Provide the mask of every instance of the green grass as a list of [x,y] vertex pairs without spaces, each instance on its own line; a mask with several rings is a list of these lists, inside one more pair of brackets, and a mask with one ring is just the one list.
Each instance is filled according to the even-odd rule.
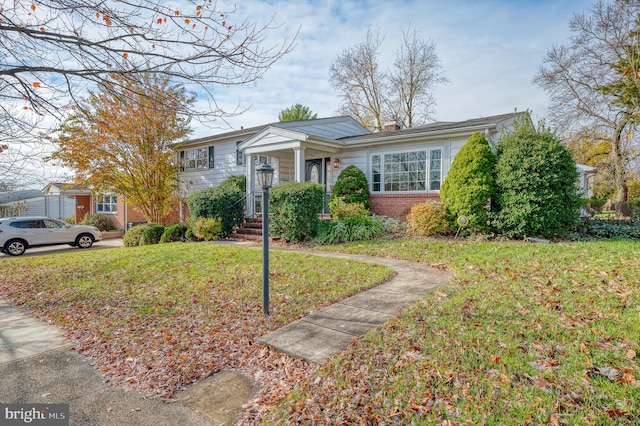
[[385,422],[391,424],[618,425],[639,424],[640,416],[640,245],[636,242],[612,242],[549,244],[448,241],[407,239],[388,242],[351,244],[328,249],[379,256],[391,256],[450,268],[457,276],[452,282],[405,311],[401,317],[367,334],[357,345],[322,368],[316,376],[300,383],[290,397],[267,415],[263,424],[373,424]]
[[131,248],[72,252],[53,255],[1,259],[0,264],[0,294],[27,308],[35,314],[64,328],[75,343],[77,351],[85,353],[112,383],[133,387],[149,395],[169,396],[188,384],[223,368],[233,368],[244,365],[253,354],[255,338],[320,308],[387,279],[394,273],[388,268],[357,262],[272,250],[270,258],[270,317],[262,315],[262,263],[260,250],[217,245],[174,243]]

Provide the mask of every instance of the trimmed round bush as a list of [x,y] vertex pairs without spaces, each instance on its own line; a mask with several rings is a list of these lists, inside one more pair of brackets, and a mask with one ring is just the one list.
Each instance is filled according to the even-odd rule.
[[351,164],[340,173],[332,190],[331,201],[337,197],[342,197],[345,204],[362,203],[366,210],[370,210],[369,196],[370,196],[367,178],[363,171]]
[[152,226],[148,224],[140,224],[133,227],[126,231],[123,237],[123,245],[126,247],[135,247],[140,245],[140,242],[143,232]]
[[330,200],[329,207],[331,214],[332,220],[339,221],[347,217],[368,216],[370,215],[370,211],[366,209],[362,203],[345,203],[343,197],[335,197]]
[[158,244],[165,230],[164,226],[156,224],[151,224],[148,228],[143,231],[139,242],[141,246],[142,245],[147,245]]
[[490,147],[488,142],[481,133],[474,133],[463,146],[455,157],[440,192],[440,196],[444,205],[445,205],[450,226],[454,227],[459,217],[463,216],[467,218],[468,222],[467,228],[472,230],[489,231],[489,208],[491,200],[495,197],[496,188],[493,173],[496,162],[496,158]]
[[419,235],[430,236],[446,232],[449,228],[446,212],[446,210],[441,203],[429,201],[428,202],[419,204],[413,206],[410,212],[407,216],[407,221],[411,229]]
[[182,223],[176,223],[167,227],[163,233],[161,237],[159,242],[162,243],[185,241],[185,235],[187,231],[187,226]]
[[198,237],[196,237],[194,233],[193,228],[188,228],[185,233],[185,240],[188,241],[198,241]]
[[493,222],[498,232],[505,236],[518,238],[529,237],[553,238],[567,235],[570,229],[575,226],[578,220],[581,201],[576,185],[578,174],[572,155],[561,143],[557,136],[549,129],[542,125],[537,130],[528,120],[523,123],[517,123],[513,132],[500,136],[497,147],[496,184],[497,188],[495,220]]
[[193,227],[193,232],[196,237],[202,240],[206,241],[210,241],[219,239],[223,237],[222,220],[215,218],[200,218],[194,222]]

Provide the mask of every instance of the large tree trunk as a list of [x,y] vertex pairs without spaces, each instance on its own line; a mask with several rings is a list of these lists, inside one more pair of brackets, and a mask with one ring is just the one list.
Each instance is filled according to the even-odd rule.
[[625,156],[622,138],[622,132],[627,125],[632,115],[625,113],[623,118],[618,124],[614,130],[611,141],[611,153],[614,170],[614,181],[617,193],[616,198],[616,211],[619,215],[627,200],[628,196],[628,191],[626,171]]

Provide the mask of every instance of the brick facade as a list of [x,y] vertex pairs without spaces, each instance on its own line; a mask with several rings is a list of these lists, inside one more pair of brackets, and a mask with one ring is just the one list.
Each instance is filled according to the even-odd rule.
[[427,200],[440,201],[439,194],[412,194],[390,193],[384,194],[370,194],[370,203],[371,211],[378,215],[382,215],[394,218],[402,221],[406,221],[406,216],[414,205],[426,202]]

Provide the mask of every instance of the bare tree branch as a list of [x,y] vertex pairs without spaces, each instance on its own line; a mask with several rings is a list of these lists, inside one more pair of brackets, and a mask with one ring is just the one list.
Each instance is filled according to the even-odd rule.
[[369,28],[364,42],[344,50],[331,65],[331,84],[341,93],[342,99],[341,112],[350,114],[372,131],[382,131],[386,120],[398,120],[406,127],[424,124],[432,117],[435,100],[432,93],[433,86],[438,83],[443,83],[448,80],[440,74],[440,62],[435,50],[436,44],[432,41],[426,41],[419,38],[417,31],[409,29],[403,32],[403,41],[401,46],[395,53],[395,61],[391,70],[384,70],[379,63],[379,56],[382,43],[384,39],[380,37],[378,29],[373,30]]
[[183,0],[183,10],[174,10],[167,2],[155,1],[142,2],[82,0],[46,0],[33,3],[7,0],[0,9],[0,102],[19,102],[36,113],[62,118],[61,108],[83,96],[88,88],[103,87],[111,75],[160,74],[170,77],[174,82],[197,88],[209,97],[211,109],[207,111],[193,110],[189,112],[198,116],[223,117],[229,115],[216,104],[213,88],[218,85],[246,84],[262,77],[265,71],[292,48],[292,41],[283,41],[279,44],[267,45],[267,34],[274,29],[272,20],[260,25],[237,19],[233,10],[221,10],[216,2]]
[[589,133],[596,135],[606,135],[611,148],[610,155],[618,202],[627,201],[627,182],[630,171],[628,167],[633,158],[633,148],[638,142],[635,136],[640,110],[640,86],[636,69],[640,64],[638,60],[640,49],[638,33],[639,28],[640,4],[636,1],[617,1],[611,4],[598,1],[588,13],[575,14],[569,23],[572,35],[568,44],[549,49],[533,81],[548,92],[551,100],[550,119],[566,136],[589,129]]

